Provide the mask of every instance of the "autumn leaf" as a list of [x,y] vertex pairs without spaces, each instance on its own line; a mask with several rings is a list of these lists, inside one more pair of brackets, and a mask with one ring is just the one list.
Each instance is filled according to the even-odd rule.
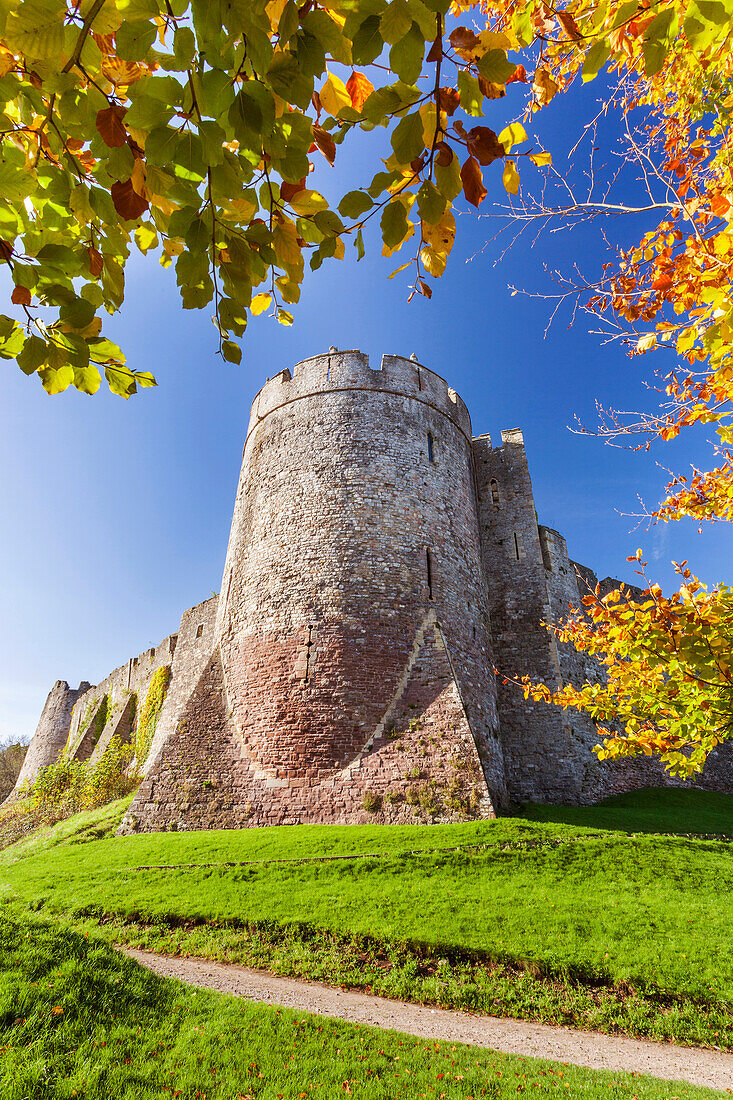
[[319,97],[320,103],[325,111],[334,117],[338,116],[339,112],[346,108],[352,108],[352,100],[346,86],[337,75],[329,73],[326,81],[319,91]]
[[539,68],[535,71],[533,79],[532,88],[536,102],[542,107],[546,106],[552,99],[559,89],[558,85],[547,70]]
[[99,111],[96,116],[96,127],[106,145],[113,148],[125,145],[128,135],[123,119],[126,113],[125,109],[117,105],[113,105]]
[[137,193],[130,178],[123,182],[114,182],[111,187],[111,196],[116,210],[124,220],[134,220],[141,216],[149,207],[147,199]]
[[477,159],[470,155],[464,163],[460,173],[464,194],[468,202],[477,207],[486,198],[487,191],[484,185],[481,168]]
[[516,195],[519,189],[520,179],[513,160],[507,158],[502,177],[502,181],[506,191],[512,195]]
[[558,21],[569,38],[574,41],[578,41],[583,37],[581,31],[572,15],[566,11],[560,11],[555,15]]
[[457,89],[450,87],[441,87],[439,90],[439,99],[440,109],[445,112],[448,116],[452,116],[455,112],[460,104],[460,95]]
[[357,111],[361,112],[363,105],[374,90],[374,86],[363,73],[353,70],[345,86],[347,92],[350,97],[352,107]]
[[495,160],[504,156],[507,151],[493,130],[485,126],[477,126],[468,131],[467,138],[468,151],[480,164],[485,166],[490,164]]
[[336,153],[336,145],[334,139],[330,133],[318,125],[314,123],[313,128],[313,135],[315,144],[322,153],[331,166],[334,164]]
[[32,298],[30,290],[23,286],[15,286],[11,295],[11,301],[15,304],[26,306],[30,306]]

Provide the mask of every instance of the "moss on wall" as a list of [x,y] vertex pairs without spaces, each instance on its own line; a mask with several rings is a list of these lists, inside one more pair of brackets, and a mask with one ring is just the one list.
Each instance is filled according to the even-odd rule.
[[171,678],[171,665],[164,665],[157,669],[151,679],[143,706],[140,712],[137,728],[134,738],[135,759],[139,768],[147,758]]

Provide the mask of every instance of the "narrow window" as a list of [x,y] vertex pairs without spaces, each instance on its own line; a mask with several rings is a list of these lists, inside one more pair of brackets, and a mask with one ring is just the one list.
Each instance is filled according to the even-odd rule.
[[493,478],[490,481],[491,496],[492,504],[496,507],[500,505],[499,490],[497,479]]
[[516,560],[519,561],[521,556],[520,551],[519,539],[517,534],[518,533],[514,532],[514,543]]
[[434,461],[434,451],[433,438],[432,433],[428,432],[427,435],[427,451],[428,459],[432,464]]
[[422,390],[421,377],[421,372],[419,366],[417,369],[418,391]]
[[426,575],[428,591],[428,597],[431,601],[433,598],[433,581],[432,558],[430,550],[426,548]]
[[202,637],[203,633],[203,624],[199,624],[197,628],[196,635],[197,640],[198,638]]

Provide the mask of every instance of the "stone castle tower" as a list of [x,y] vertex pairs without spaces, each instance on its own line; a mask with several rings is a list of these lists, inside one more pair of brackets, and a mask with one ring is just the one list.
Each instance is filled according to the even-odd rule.
[[[117,669],[99,686],[73,692],[60,682],[52,690],[29,754],[26,779],[64,750],[82,759],[99,759],[113,736],[132,738],[143,695],[169,665],[168,685],[144,766],[145,776],[123,825],[123,830],[188,829],[306,822],[450,820],[493,815],[520,801],[589,802],[620,791],[667,782],[657,763],[646,761],[601,765],[591,750],[599,738],[590,719],[532,702],[505,679],[527,674],[551,684],[599,677],[599,666],[551,637],[543,623],[561,619],[596,577],[569,559],[563,536],[538,524],[521,431],[504,431],[499,448],[485,435],[473,439],[468,409],[444,380],[412,359],[384,355],[380,369],[372,369],[365,354],[330,350],[268,380],[253,403],[220,595],[185,613],[178,634]],[[707,766],[702,785],[733,791],[733,754],[721,750]]]

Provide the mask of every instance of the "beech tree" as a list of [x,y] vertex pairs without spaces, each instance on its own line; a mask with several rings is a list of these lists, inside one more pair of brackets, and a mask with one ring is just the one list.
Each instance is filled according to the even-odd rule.
[[[2,129],[0,255],[12,274],[12,302],[0,321],[0,352],[54,395],[70,387],[94,394],[104,376],[112,392],[126,397],[156,380],[133,366],[103,331],[103,318],[123,305],[126,263],[133,247],[174,270],[183,308],[210,310],[223,358],[238,363],[248,318],[268,311],[289,326],[305,272],[354,248],[359,259],[372,241],[370,221],[379,224],[383,255],[402,254],[394,274],[409,271],[410,293],[427,296],[446,269],[456,233],[454,203],[485,212],[503,197],[511,222],[644,213],[654,226],[636,240],[631,216],[617,263],[603,265],[595,280],[567,286],[635,356],[672,351],[679,366],[662,372],[662,405],[636,420],[609,414],[600,430],[608,439],[642,432],[641,445],[672,438],[695,423],[713,424],[719,440],[715,469],[676,477],[652,520],[733,518],[731,307],[733,189],[730,142],[733,0],[574,0],[569,1],[327,0],[0,0],[0,120]],[[667,599],[651,584],[640,601],[625,592],[587,594],[585,610],[562,627],[564,637],[606,661],[607,688],[524,684],[526,692],[589,711],[607,735],[601,755],[656,752],[679,774],[693,771],[733,724],[730,589],[706,591],[681,563],[681,589]],[[555,207],[531,196],[538,177],[552,175],[552,153],[532,138],[535,114],[601,73],[611,88],[601,109],[618,117],[646,191],[640,203],[576,195],[566,182],[567,200]],[[317,157],[339,170],[341,144],[378,127],[385,128],[385,159],[363,185],[342,195],[334,207],[308,180]]]

